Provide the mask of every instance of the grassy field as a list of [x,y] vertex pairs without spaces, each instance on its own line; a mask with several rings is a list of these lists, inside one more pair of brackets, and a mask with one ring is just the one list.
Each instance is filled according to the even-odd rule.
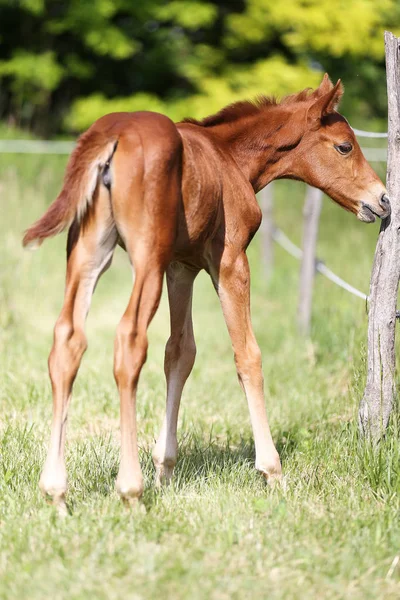
[[[130,513],[120,503],[114,490],[119,454],[119,405],[112,373],[113,335],[131,291],[131,274],[126,256],[118,249],[112,268],[99,283],[88,320],[89,347],[78,377],[70,413],[67,450],[71,516],[61,521],[52,507],[45,504],[37,488],[49,435],[51,400],[46,361],[52,339],[52,328],[62,303],[65,267],[65,236],[49,241],[36,254],[21,250],[21,231],[39,215],[59,190],[65,158],[2,156],[0,171],[0,378],[0,598],[103,599],[271,599],[326,598],[379,599],[400,597],[399,440],[396,426],[375,453],[357,437],[356,413],[365,378],[366,313],[364,304],[319,276],[316,282],[312,342],[299,338],[295,323],[299,265],[277,247],[275,273],[269,286],[263,280],[257,237],[251,248],[253,322],[263,355],[267,404],[273,434],[282,457],[286,488],[269,490],[254,468],[254,450],[246,403],[237,382],[231,349],[215,293],[206,276],[201,274],[195,286],[194,318],[199,357],[184,392],[179,429],[180,452],[174,485],[158,494],[154,489],[151,450],[161,425],[164,407],[163,348],[168,335],[168,315],[165,296],[151,327],[149,357],[140,382],[138,408],[141,461],[146,481],[142,512]],[[366,226],[325,199],[323,209],[318,254],[332,268],[358,288],[367,291],[378,226]],[[282,182],[276,185],[276,219],[295,242],[301,241],[302,185]]]

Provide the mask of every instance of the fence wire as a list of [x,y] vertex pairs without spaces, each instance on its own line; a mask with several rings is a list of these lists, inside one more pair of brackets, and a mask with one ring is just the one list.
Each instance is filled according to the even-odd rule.
[[354,133],[359,137],[370,138],[387,138],[389,133],[385,132],[371,132],[357,129],[353,128]]
[[[330,269],[321,261],[317,259],[315,266],[316,270],[328,279],[345,290],[367,302],[368,300],[368,296],[342,279]],[[277,243],[291,255],[296,259],[301,260],[304,252],[290,240],[283,231],[276,227],[273,232],[273,240]]]
[[64,141],[32,140],[0,140],[0,153],[21,154],[70,154],[75,146],[75,142]]

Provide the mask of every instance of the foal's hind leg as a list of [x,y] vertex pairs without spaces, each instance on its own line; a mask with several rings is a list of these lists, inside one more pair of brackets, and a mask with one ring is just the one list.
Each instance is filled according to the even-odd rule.
[[167,274],[168,293],[170,308],[171,334],[166,346],[164,367],[167,383],[166,414],[160,434],[153,452],[153,459],[156,470],[156,484],[169,483],[177,458],[177,422],[181,397],[184,385],[193,367],[196,354],[196,348],[193,331],[192,316],[192,298],[193,284],[198,271],[191,269],[180,263],[173,263],[168,267]]
[[94,203],[85,217],[81,225],[74,224],[69,231],[67,272],[65,297],[63,307],[54,329],[54,342],[49,358],[49,370],[53,394],[53,416],[49,449],[39,484],[43,493],[54,501],[61,509],[65,510],[65,495],[67,487],[67,480],[64,456],[65,439],[68,407],[70,401],[73,383],[79,367],[82,356],[86,348],[86,337],[84,331],[84,325],[94,289],[99,277],[110,265],[117,238],[116,230],[112,220],[109,204],[108,192],[101,188],[94,199]]
[[114,373],[120,396],[121,440],[121,461],[116,483],[117,492],[126,503],[132,504],[139,499],[143,491],[143,478],[139,462],[137,442],[136,399],[137,386],[141,370],[146,360],[148,344],[147,335],[147,328],[158,307],[162,289],[162,282],[165,265],[150,256],[142,256],[143,260],[139,264],[134,263],[136,276],[133,291],[127,308],[118,327],[115,343],[115,352]]

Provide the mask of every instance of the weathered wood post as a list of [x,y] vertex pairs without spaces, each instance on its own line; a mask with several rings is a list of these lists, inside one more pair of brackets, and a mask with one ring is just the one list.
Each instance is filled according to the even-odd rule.
[[317,241],[319,220],[322,202],[322,193],[319,189],[307,186],[306,197],[303,212],[304,221],[303,232],[303,241],[302,245],[303,251],[300,274],[300,285],[298,311],[298,323],[300,331],[303,335],[309,335],[310,331],[312,305],[313,285],[316,268],[316,247]]
[[273,183],[269,183],[260,193],[260,203],[262,211],[261,237],[262,251],[262,259],[264,271],[267,280],[271,278],[273,266],[273,243],[274,245],[273,236],[274,229],[273,220]]
[[385,31],[385,41],[388,101],[388,142],[387,187],[392,207],[392,215],[382,222],[377,243],[371,278],[369,304],[368,349],[368,369],[366,386],[359,410],[359,424],[361,431],[375,441],[381,437],[388,424],[395,397],[395,335],[397,295],[400,273],[400,65],[400,39]]

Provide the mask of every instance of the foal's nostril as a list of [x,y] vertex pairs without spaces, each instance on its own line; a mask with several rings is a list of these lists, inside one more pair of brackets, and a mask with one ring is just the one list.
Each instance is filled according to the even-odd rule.
[[390,213],[391,207],[389,197],[386,195],[388,194],[383,194],[380,199],[379,203],[382,208]]

